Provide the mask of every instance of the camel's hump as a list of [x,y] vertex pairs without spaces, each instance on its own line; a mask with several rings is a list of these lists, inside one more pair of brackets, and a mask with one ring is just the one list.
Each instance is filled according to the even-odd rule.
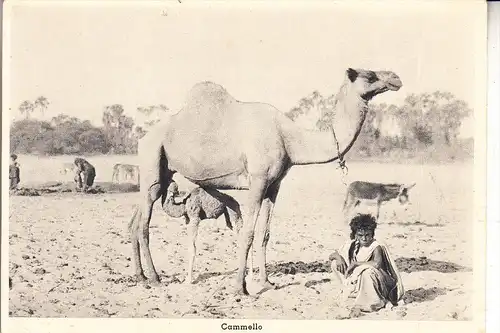
[[227,91],[225,88],[220,85],[210,81],[205,81],[195,84],[189,91],[185,100],[183,109],[186,110],[196,111],[207,110],[216,110],[221,109],[221,106],[230,104],[236,101]]

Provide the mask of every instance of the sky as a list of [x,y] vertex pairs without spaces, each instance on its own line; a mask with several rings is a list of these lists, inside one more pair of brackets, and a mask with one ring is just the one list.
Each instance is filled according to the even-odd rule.
[[211,80],[222,85],[238,100],[267,102],[286,112],[303,97],[316,90],[327,96],[337,91],[348,67],[395,71],[405,84],[399,92],[389,92],[375,97],[374,102],[401,103],[407,94],[439,90],[450,91],[473,107],[477,93],[474,88],[476,58],[474,48],[478,24],[476,13],[458,0],[451,5],[440,2],[420,2],[415,5],[401,5],[366,2],[361,9],[357,2],[330,4],[319,2],[313,4],[261,5],[254,3],[245,5],[196,5],[189,1],[171,1],[160,6],[94,6],[48,5],[12,6],[10,20],[10,81],[4,81],[10,88],[11,119],[20,119],[18,107],[23,100],[34,100],[42,94],[50,100],[46,118],[62,113],[90,120],[99,126],[105,105],[122,104],[129,115],[135,116],[137,106],[164,104],[175,112],[179,109],[189,89],[199,81]]

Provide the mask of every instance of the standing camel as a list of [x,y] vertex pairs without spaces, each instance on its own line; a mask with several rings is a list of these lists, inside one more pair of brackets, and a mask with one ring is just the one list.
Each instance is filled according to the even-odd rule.
[[161,197],[165,201],[167,189],[175,173],[179,173],[190,181],[207,190],[227,189],[248,190],[247,212],[244,216],[242,229],[239,233],[237,255],[236,294],[248,295],[245,278],[247,258],[251,244],[255,247],[260,284],[263,290],[276,288],[268,279],[266,268],[266,250],[270,234],[270,220],[282,180],[292,166],[329,163],[343,157],[350,149],[360,133],[368,108],[368,102],[375,96],[389,90],[398,91],[402,85],[401,80],[395,73],[388,71],[376,71],[348,68],[344,81],[335,99],[335,114],[330,131],[323,132],[303,129],[270,104],[255,102],[242,102],[235,99],[220,85],[210,82],[200,82],[190,90],[181,111],[158,123],[139,141],[140,169],[142,174],[140,188],[143,203],[137,207],[130,224],[131,238],[137,280],[146,280],[141,262],[141,249],[153,283],[158,285],[159,277],[153,263],[149,243],[149,225],[151,220],[153,204]]
[[111,182],[121,183],[120,182],[120,176],[123,175],[123,179],[126,181],[127,180],[135,180],[139,185],[140,179],[140,173],[139,166],[135,165],[118,163],[114,165],[113,170],[112,178]]

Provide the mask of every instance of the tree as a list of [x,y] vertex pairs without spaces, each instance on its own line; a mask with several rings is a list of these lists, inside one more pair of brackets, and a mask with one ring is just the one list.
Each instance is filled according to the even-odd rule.
[[141,130],[147,132],[147,130],[157,123],[163,119],[170,110],[167,106],[163,104],[157,105],[151,105],[147,107],[137,107],[137,112],[145,116],[146,120],[143,121],[141,128]]
[[35,108],[39,108],[40,111],[43,116],[44,114],[44,113],[50,103],[47,98],[43,96],[39,96],[35,101],[34,104],[33,102]]
[[91,128],[80,134],[78,139],[81,146],[82,151],[96,153],[100,153],[104,154],[109,152],[109,146],[107,142],[106,135],[102,129],[96,128]]
[[317,91],[313,91],[310,95],[300,99],[296,106],[295,106],[289,111],[284,114],[294,121],[301,124],[305,127],[310,129],[327,128],[328,120],[324,113],[328,113],[330,98],[325,98]]
[[33,111],[35,107],[33,103],[27,100],[25,100],[20,104],[19,109],[20,113],[25,115],[25,119],[29,119],[30,117],[30,115]]
[[143,126],[136,126],[134,130],[134,134],[137,139],[138,140],[142,138],[147,132],[141,127]]
[[400,126],[404,129],[405,134],[408,138],[427,145],[433,143],[451,145],[456,141],[462,121],[466,117],[470,115],[472,111],[469,107],[466,102],[457,98],[452,94],[448,92],[436,91],[432,93],[412,94],[406,98],[402,107],[398,111],[397,118],[400,122]]
[[136,138],[133,134],[134,122],[132,118],[125,115],[123,106],[119,104],[115,104],[105,107],[103,114],[104,131],[107,140],[111,146],[113,152],[120,154],[134,152]]

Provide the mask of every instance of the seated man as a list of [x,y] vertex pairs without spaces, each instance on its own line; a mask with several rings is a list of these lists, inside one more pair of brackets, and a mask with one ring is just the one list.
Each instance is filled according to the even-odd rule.
[[93,185],[96,175],[95,168],[89,162],[82,158],[75,158],[74,163],[76,167],[75,171],[76,173],[74,180],[76,181],[77,189],[81,189],[85,192]]
[[343,291],[345,302],[349,298],[355,298],[354,308],[366,312],[373,312],[385,307],[389,301],[395,306],[402,299],[404,291],[401,279],[395,263],[389,253],[386,246],[374,239],[374,232],[377,224],[375,218],[370,215],[357,215],[350,222],[351,231],[350,240],[330,256],[332,271],[335,277],[344,285]]

